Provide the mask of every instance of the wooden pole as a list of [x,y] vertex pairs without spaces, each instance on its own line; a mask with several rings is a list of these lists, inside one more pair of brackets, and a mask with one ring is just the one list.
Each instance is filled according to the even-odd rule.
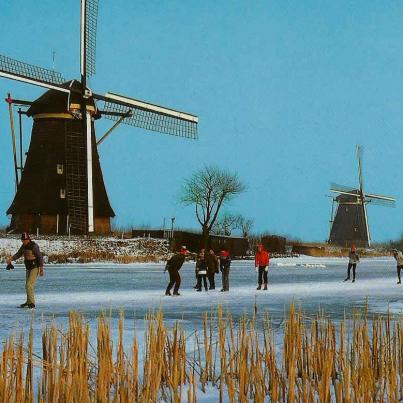
[[8,98],[6,100],[8,104],[11,130],[12,139],[13,153],[14,162],[15,178],[16,192],[18,187],[19,181],[18,175],[17,154],[16,146],[15,129],[14,120],[12,106],[12,101],[11,96],[12,95],[8,94]]
[[332,229],[333,224],[334,220],[334,209],[335,197],[334,199],[332,196],[331,218],[330,216],[329,224],[330,228],[329,229],[328,243],[330,243],[330,240]]
[[22,120],[22,112],[21,108],[18,109],[19,117],[19,141],[20,151],[20,181],[22,177],[23,165],[23,139]]
[[129,110],[119,118],[111,128],[107,130],[105,134],[98,140],[97,140],[96,144],[97,146],[101,144],[111,132],[119,126],[125,118],[131,116],[131,111]]
[[86,140],[87,162],[87,176],[88,206],[88,233],[94,233],[94,207],[93,184],[93,166],[92,143],[92,138],[91,115],[87,110],[85,116],[83,116],[83,120],[86,120],[85,128],[86,130]]

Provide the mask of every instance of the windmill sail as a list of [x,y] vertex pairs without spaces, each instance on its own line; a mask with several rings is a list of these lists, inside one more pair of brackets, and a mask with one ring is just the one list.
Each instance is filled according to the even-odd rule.
[[356,192],[356,188],[349,186],[342,185],[332,182],[330,185],[331,190],[334,191],[332,190],[343,192]]
[[82,92],[83,96],[81,104],[82,120],[82,126],[86,141],[85,146],[87,166],[87,228],[89,233],[94,232],[95,228],[94,213],[93,171],[92,123],[92,115],[91,111],[87,110],[85,100],[92,92],[87,90],[87,78],[95,73],[96,36],[97,21],[98,13],[98,0],[81,0],[81,16],[80,39],[80,63]]
[[116,121],[129,110],[131,110],[131,115],[124,119],[122,123],[157,132],[193,139],[197,139],[197,130],[198,118],[194,115],[138,100],[111,93],[108,93],[104,96],[94,94],[94,98],[104,100],[104,111],[113,113],[111,114],[105,114],[106,118]]
[[82,76],[87,78],[95,74],[96,70],[96,35],[97,29],[98,7],[98,0],[81,0],[81,38],[80,43],[81,49],[80,53],[81,71]]
[[357,154],[358,172],[358,183],[360,187],[361,192],[365,191],[364,190],[364,180],[362,174],[362,146],[358,146],[357,144]]
[[44,68],[34,65],[19,61],[3,55],[0,55],[0,76],[11,79],[24,82],[31,84],[36,85],[50,89],[55,89],[64,92],[69,93],[68,89],[61,87],[62,84],[66,81],[61,74],[53,70]]

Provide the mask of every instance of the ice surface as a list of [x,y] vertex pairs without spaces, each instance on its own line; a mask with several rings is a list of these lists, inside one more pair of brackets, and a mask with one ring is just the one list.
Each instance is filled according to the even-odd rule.
[[[54,265],[46,267],[46,275],[37,281],[37,306],[35,317],[66,317],[69,310],[80,310],[93,319],[102,309],[122,309],[129,315],[140,318],[151,309],[162,307],[169,318],[181,318],[191,322],[198,320],[201,312],[209,311],[219,304],[236,316],[246,311],[252,312],[255,301],[260,312],[268,311],[274,315],[283,314],[284,305],[294,301],[301,305],[306,312],[316,313],[319,307],[327,309],[334,318],[343,316],[345,309],[362,306],[367,297],[369,301],[369,308],[383,313],[392,302],[396,308],[403,300],[403,287],[396,284],[395,261],[389,258],[363,259],[357,269],[357,283],[342,282],[346,275],[346,258],[321,258],[299,257],[301,258],[273,259],[269,273],[269,291],[256,291],[256,275],[252,261],[234,261],[230,272],[230,293],[220,293],[221,283],[221,275],[216,276],[217,288],[213,291],[197,293],[192,288],[195,282],[193,263],[186,263],[181,271],[182,278],[181,297],[171,298],[163,296],[168,279],[168,274],[163,272],[164,264],[143,264],[121,265],[112,264],[64,265]],[[25,271],[21,265],[17,265],[14,271],[0,270],[2,289],[0,297],[0,306],[2,314],[0,318],[0,337],[4,337],[11,323],[30,317],[30,312],[15,309],[24,299],[24,281]]]
[[[365,259],[358,265],[356,283],[342,282],[346,275],[347,260],[343,258],[322,258],[300,257],[301,258],[272,259],[269,275],[269,291],[256,291],[256,275],[252,261],[234,261],[230,270],[230,293],[220,293],[221,275],[216,275],[216,290],[197,293],[192,288],[195,283],[194,263],[186,263],[180,272],[182,276],[181,297],[167,297],[163,296],[169,275],[163,272],[164,264],[142,264],[120,265],[113,264],[61,265],[48,265],[44,278],[39,278],[37,284],[37,309],[33,311],[16,308],[19,304],[25,301],[24,287],[25,269],[19,264],[14,271],[0,270],[1,291],[0,298],[0,340],[12,333],[27,329],[32,319],[36,330],[35,345],[40,348],[40,327],[53,320],[65,326],[69,311],[76,310],[84,313],[94,331],[96,327],[96,318],[102,310],[111,314],[115,335],[120,310],[124,310],[126,319],[125,328],[125,340],[129,347],[135,331],[141,343],[145,327],[143,316],[151,309],[163,308],[168,326],[180,319],[186,329],[192,331],[200,326],[202,312],[214,310],[220,304],[236,318],[245,312],[251,314],[255,305],[259,316],[268,311],[273,319],[274,328],[281,334],[284,309],[293,301],[309,315],[317,314],[318,309],[324,309],[328,315],[336,321],[342,318],[345,312],[351,313],[353,307],[363,307],[367,298],[370,313],[385,313],[389,308],[392,313],[403,314],[403,285],[396,285],[396,262],[390,258]],[[209,391],[203,399],[208,401],[213,392]]]

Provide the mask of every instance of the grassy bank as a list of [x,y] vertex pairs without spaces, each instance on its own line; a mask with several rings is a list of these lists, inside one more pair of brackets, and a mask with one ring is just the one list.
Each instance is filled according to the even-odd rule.
[[[291,244],[293,252],[304,255],[315,257],[349,257],[350,248],[346,248],[337,246],[330,245],[325,243],[309,243],[295,242]],[[388,256],[391,252],[391,248],[387,248],[382,246],[377,246],[373,248],[358,248],[358,254],[362,257],[368,258]]]
[[165,326],[162,311],[145,317],[147,326],[144,343],[140,345],[134,336],[129,350],[124,348],[124,317],[120,317],[118,337],[113,341],[110,319],[101,315],[98,320],[96,346],[91,346],[89,326],[81,315],[71,312],[66,332],[55,325],[42,329],[42,355],[34,354],[32,328],[25,343],[24,337],[10,337],[3,345],[0,367],[0,401],[52,402],[59,401],[102,402],[155,401],[160,400],[178,402],[185,400],[195,403],[207,391],[212,400],[249,401],[262,402],[269,398],[273,402],[324,402],[385,401],[396,402],[402,398],[403,354],[403,324],[401,319],[394,319],[389,316],[368,320],[365,313],[358,313],[336,325],[322,314],[310,319],[292,307],[284,319],[284,334],[279,352],[268,315],[259,324],[255,317],[243,317],[236,322],[220,310],[214,315],[204,314],[202,328],[188,335],[178,323],[171,328]]

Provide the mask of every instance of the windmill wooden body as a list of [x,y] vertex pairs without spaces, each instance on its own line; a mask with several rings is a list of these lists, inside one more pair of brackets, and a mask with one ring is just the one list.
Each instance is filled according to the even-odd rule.
[[[395,202],[395,198],[383,195],[366,193],[364,191],[362,165],[362,147],[357,146],[358,176],[359,187],[356,188],[332,184],[330,191],[338,195],[333,198],[332,212],[330,223],[331,224],[329,238],[328,242],[331,244],[350,248],[353,244],[358,247],[369,247],[371,243],[371,238],[369,229],[367,207],[368,204],[389,206],[393,206]],[[334,211],[334,204],[336,204],[336,211]]]
[[[122,123],[150,130],[193,139],[197,138],[197,130],[198,118],[194,115],[112,93],[102,95],[93,93],[87,86],[87,78],[95,73],[96,30],[98,10],[98,0],[81,0],[80,80],[65,80],[60,73],[25,63],[0,55],[0,76],[49,89],[42,96],[33,102],[7,99],[11,109],[12,104],[28,106],[27,115],[33,118],[32,134],[25,165],[22,170],[22,163],[17,167],[15,145],[14,152],[17,190],[13,201],[7,212],[11,217],[11,226],[14,230],[32,232],[38,230],[42,233],[107,233],[111,230],[110,219],[115,215],[108,198],[102,174],[97,147],[113,129]],[[102,116],[115,121],[113,127],[97,141],[94,122]],[[102,109],[97,105],[103,101]]]

